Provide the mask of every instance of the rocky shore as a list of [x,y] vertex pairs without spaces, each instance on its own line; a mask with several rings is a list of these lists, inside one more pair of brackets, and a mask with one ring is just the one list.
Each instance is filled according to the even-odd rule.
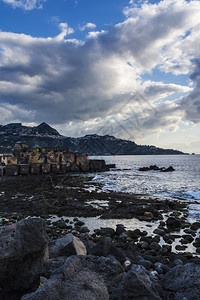
[[[200,299],[200,257],[200,240],[199,236],[200,222],[188,222],[187,203],[166,200],[155,198],[145,195],[136,195],[111,192],[103,192],[100,185],[91,181],[93,177],[81,176],[40,176],[1,177],[0,206],[0,264],[1,268],[0,281],[0,299],[16,300],[49,299],[55,300],[59,299],[127,299],[150,300],[158,299],[195,300]],[[103,226],[92,230],[83,221],[82,216],[87,217],[99,216],[105,222],[110,219],[130,219],[135,218],[144,223],[145,229],[139,228],[126,228],[122,221],[115,226]],[[53,219],[52,214],[58,217]]]

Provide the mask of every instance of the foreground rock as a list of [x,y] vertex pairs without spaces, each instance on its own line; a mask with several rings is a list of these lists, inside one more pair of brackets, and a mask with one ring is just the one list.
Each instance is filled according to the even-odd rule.
[[123,270],[119,263],[113,263],[113,261],[105,258],[97,258],[90,256],[85,257],[77,256],[72,256],[68,258],[63,266],[55,270],[49,280],[47,280],[43,287],[38,289],[35,293],[23,296],[21,300],[42,300],[46,299],[51,300],[84,300],[88,299],[93,300],[109,300],[109,295],[108,290],[106,284],[104,280],[109,273],[109,276],[118,274],[123,271]]
[[182,266],[182,265],[175,267],[167,273],[166,274],[163,280],[164,284],[164,288],[168,291],[168,299],[183,300],[183,299],[194,300],[200,299],[200,265],[192,263],[188,263],[188,264]]
[[113,285],[111,293],[110,299],[115,300],[127,299],[148,300],[160,300],[162,299],[159,294],[159,292],[162,293],[161,288],[156,280],[152,280],[146,273],[145,270],[146,269],[141,266],[133,265],[131,269],[131,270],[126,273],[121,274],[113,280]]
[[50,258],[55,257],[61,256],[65,256],[67,257],[73,255],[86,255],[87,253],[86,248],[82,241],[76,237],[71,233],[68,234],[62,238],[56,239],[58,240],[52,241],[49,245],[49,254]]
[[4,299],[8,300],[11,299],[15,300],[28,291],[31,291],[38,287],[43,263],[48,257],[47,237],[45,229],[45,225],[43,220],[39,218],[29,218],[9,226],[3,226],[0,230],[0,250],[1,248],[0,257],[0,299]]

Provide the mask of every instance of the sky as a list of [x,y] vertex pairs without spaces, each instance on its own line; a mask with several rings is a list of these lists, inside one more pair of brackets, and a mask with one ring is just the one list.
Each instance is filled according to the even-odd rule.
[[200,1],[180,0],[146,1],[138,0],[5,0],[0,0],[0,125],[17,122],[33,126],[45,121],[64,135],[76,137],[88,134],[111,135],[121,138],[132,140],[139,144],[176,149],[191,153],[200,153]]

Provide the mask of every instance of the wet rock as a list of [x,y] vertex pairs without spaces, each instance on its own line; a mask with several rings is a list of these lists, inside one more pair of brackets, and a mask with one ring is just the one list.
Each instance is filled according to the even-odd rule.
[[176,170],[171,166],[167,168],[160,170],[163,172],[172,172]]
[[144,242],[140,242],[140,247],[143,249],[148,249],[149,245],[147,242],[143,241]]
[[194,242],[193,245],[196,247],[200,247],[200,238],[197,237]]
[[136,240],[140,237],[140,233],[138,234],[137,232],[130,230],[129,229],[126,233],[128,237],[133,238],[131,239]]
[[116,227],[116,234],[119,235],[120,235],[124,232],[126,232],[125,228],[127,228],[122,224],[117,224]]
[[172,229],[182,228],[181,227],[181,222],[178,218],[170,217],[169,217],[166,222],[167,226],[168,227]]
[[80,227],[79,232],[82,233],[86,233],[90,231],[87,226],[84,226],[84,225]]
[[143,167],[139,168],[139,171],[153,171],[151,170],[155,171],[168,172],[176,171],[175,170],[172,166],[171,166],[167,168],[163,167],[159,167],[156,165],[152,165],[149,167]]
[[97,300],[95,299],[104,300],[108,300],[109,298],[107,287],[103,279],[96,273],[85,267],[77,255],[77,257],[71,256],[61,268],[57,269],[50,279],[46,281],[44,285],[33,293],[23,296],[21,300],[42,300],[46,299],[53,300],[79,300],[86,299]]
[[176,245],[175,248],[176,250],[181,251],[185,250],[187,247],[187,246],[180,245]]
[[179,265],[183,265],[183,263],[181,259],[175,259],[173,262],[173,263],[175,266]]
[[163,281],[164,287],[167,291],[168,293],[168,298],[166,299],[174,299],[178,300],[189,299],[193,300],[200,299],[200,276],[199,278],[200,270],[200,265],[192,263],[189,263],[182,266],[177,266],[171,269],[170,271],[165,274]]
[[200,222],[195,222],[191,225],[191,229],[195,231],[200,228]]
[[194,238],[196,234],[195,231],[187,228],[188,229],[184,229],[184,232],[188,234],[191,234]]
[[148,270],[151,268],[152,264],[150,261],[146,260],[141,260],[137,263],[139,264],[146,268]]
[[79,220],[76,218],[73,219],[77,222],[74,223],[74,226],[79,227],[77,226],[81,226],[85,224],[83,221]]
[[190,235],[183,235],[181,241],[180,239],[181,244],[186,244],[190,243],[195,239]]
[[41,273],[44,277],[49,279],[51,275],[55,272],[56,269],[61,267],[65,262],[66,261],[66,257],[62,256],[54,258],[52,258],[45,261],[43,265],[42,271]]
[[1,268],[0,277],[0,299],[18,299],[19,296],[30,290],[31,291],[35,289],[39,285],[40,279],[40,272],[41,272],[43,263],[48,257],[47,236],[45,230],[45,225],[43,220],[39,218],[29,218],[8,226],[1,227],[0,232],[0,270]]
[[152,232],[158,235],[163,236],[166,234],[165,230],[157,228]]
[[98,256],[105,256],[112,255],[117,260],[121,263],[123,264],[126,259],[122,251],[118,248],[113,245],[112,240],[110,237],[105,237],[101,239],[99,243],[97,243],[97,245],[92,248],[90,253],[93,255]]
[[150,277],[146,274],[145,269],[137,266],[136,270],[134,270],[134,264],[131,268],[131,270],[126,273],[121,274],[113,279],[112,283],[112,287],[110,293],[110,299],[112,300],[117,299],[115,300],[126,299],[137,299],[155,300],[159,300],[163,299],[160,296],[158,291],[162,289],[160,288],[159,284],[155,281],[150,279]]
[[157,242],[152,242],[149,246],[150,249],[153,250],[158,251],[162,248],[161,247]]
[[86,255],[87,253],[86,248],[82,241],[71,233],[68,234],[62,238],[58,238],[57,240],[53,241],[50,242],[49,247],[49,254],[50,258],[61,256],[65,256],[67,257],[71,255]]
[[169,234],[165,234],[163,237],[163,238],[165,242],[170,244],[175,240],[174,236],[173,236]]
[[115,231],[114,229],[109,227],[104,227],[106,228],[101,227],[100,229],[97,229],[96,228],[95,233],[102,236],[113,236],[115,235]]

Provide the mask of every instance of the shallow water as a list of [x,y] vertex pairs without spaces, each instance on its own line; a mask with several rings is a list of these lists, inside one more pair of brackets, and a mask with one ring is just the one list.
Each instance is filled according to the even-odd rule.
[[[183,199],[191,202],[191,206],[190,213],[195,215],[196,218],[200,219],[200,155],[156,155],[136,156],[113,156],[91,157],[94,158],[104,159],[109,164],[116,164],[116,168],[108,172],[98,174],[93,178],[93,182],[97,182],[103,184],[103,190],[112,190],[120,192],[142,194],[150,194],[150,195],[167,197]],[[156,165],[159,167],[166,167],[173,166],[175,170],[174,172],[168,172],[150,171],[142,172],[138,170],[141,167],[148,167],[151,165]]]

